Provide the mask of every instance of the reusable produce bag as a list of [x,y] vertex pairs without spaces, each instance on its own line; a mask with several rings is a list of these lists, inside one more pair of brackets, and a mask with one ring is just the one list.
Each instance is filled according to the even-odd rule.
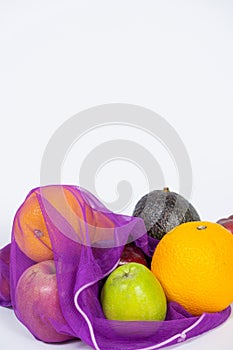
[[[60,322],[43,314],[40,315],[42,321],[50,323],[57,332],[80,339],[94,349],[99,350],[142,350],[157,349],[182,342],[215,328],[226,320],[232,311],[230,307],[219,313],[205,313],[198,317],[192,316],[177,303],[169,302],[166,321],[121,321],[107,320],[104,316],[101,306],[99,296],[105,279],[117,266],[125,244],[132,241],[145,252],[148,257],[152,256],[158,242],[147,235],[145,226],[142,219],[125,215],[116,214],[108,210],[101,202],[85,189],[75,186],[55,185],[36,188],[29,193],[26,200],[32,195],[36,196],[44,219],[51,243],[51,249],[55,263],[60,305],[64,319]],[[15,302],[15,291],[19,278],[27,268],[37,263],[24,254],[16,242],[17,235],[23,234],[20,222],[23,203],[15,215],[12,232],[11,243],[0,251],[0,306],[12,307],[17,317],[21,321]],[[68,191],[77,202],[77,208],[73,210],[67,200]],[[40,239],[40,234],[35,238]],[[28,326],[29,330],[37,337]]]

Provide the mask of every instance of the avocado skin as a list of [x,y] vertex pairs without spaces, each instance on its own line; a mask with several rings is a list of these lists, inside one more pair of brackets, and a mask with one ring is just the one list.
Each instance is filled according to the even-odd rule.
[[133,216],[140,217],[144,220],[148,235],[154,238],[159,240],[168,232],[175,227],[183,223],[193,221],[200,221],[199,215],[195,209],[188,200],[183,197],[177,193],[168,191],[160,190],[154,190],[141,198],[136,205],[133,212]]

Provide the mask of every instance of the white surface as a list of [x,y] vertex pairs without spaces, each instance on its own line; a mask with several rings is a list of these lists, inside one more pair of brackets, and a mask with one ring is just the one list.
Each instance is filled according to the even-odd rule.
[[[233,143],[232,132],[233,98],[233,5],[231,1],[167,1],[122,1],[102,1],[54,0],[28,1],[1,0],[0,5],[0,97],[1,134],[0,141],[1,156],[0,247],[9,242],[12,222],[16,210],[30,189],[39,185],[41,159],[47,143],[52,134],[65,120],[82,110],[100,104],[114,102],[125,102],[145,106],[160,114],[173,126],[185,144],[192,163],[193,175],[193,192],[191,200],[204,219],[213,221],[233,213],[233,191],[232,187],[233,169],[231,155]],[[51,349],[55,347],[36,341],[15,318],[12,311],[0,308],[0,349]],[[194,340],[176,347],[176,349],[193,350],[205,348],[231,350],[233,341],[232,330],[233,324],[232,316],[226,323],[217,329]],[[64,182],[73,182],[79,170],[73,166],[64,170]],[[85,349],[85,344],[75,343],[56,345],[58,349]],[[106,179],[97,179],[99,192],[106,183]],[[175,188],[177,182],[169,178],[170,187]],[[96,141],[91,137],[89,142]]]

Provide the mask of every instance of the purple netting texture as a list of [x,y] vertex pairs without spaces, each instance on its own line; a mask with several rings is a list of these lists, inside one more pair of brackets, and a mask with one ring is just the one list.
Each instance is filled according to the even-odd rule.
[[[13,308],[17,317],[29,330],[37,338],[49,342],[58,342],[75,338],[80,339],[95,349],[108,350],[130,350],[157,349],[184,341],[210,330],[224,322],[232,312],[230,307],[219,313],[206,313],[196,318],[191,315],[179,305],[173,302],[168,303],[168,309],[165,321],[148,322],[132,322],[107,320],[104,316],[99,299],[99,294],[105,278],[117,265],[125,244],[131,240],[145,252],[150,259],[158,242],[147,236],[144,222],[139,218],[112,213],[89,192],[76,186],[56,185],[36,188],[29,193],[25,201],[15,215],[10,244],[0,250],[0,305]],[[29,268],[40,264],[39,260],[35,261],[23,253],[24,247],[22,242],[25,232],[34,240],[41,241],[41,250],[46,249],[51,251],[50,261],[54,261],[50,265],[55,263],[57,293],[51,301],[51,305],[59,304],[59,311],[49,313],[39,300],[35,300],[32,306],[25,290],[25,311],[31,312],[31,320],[25,322],[24,313],[18,306],[16,287],[21,275]],[[38,203],[50,242],[41,240],[41,230],[30,230],[30,223],[26,222],[27,216],[23,211],[31,199],[33,204]]]

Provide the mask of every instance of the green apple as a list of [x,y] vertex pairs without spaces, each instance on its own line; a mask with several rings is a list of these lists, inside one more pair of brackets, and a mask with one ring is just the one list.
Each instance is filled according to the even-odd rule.
[[101,302],[103,311],[107,319],[127,321],[145,321],[164,320],[166,315],[167,305],[165,294],[158,280],[150,270],[142,264],[132,262],[127,264],[117,267],[107,278],[101,292]]

